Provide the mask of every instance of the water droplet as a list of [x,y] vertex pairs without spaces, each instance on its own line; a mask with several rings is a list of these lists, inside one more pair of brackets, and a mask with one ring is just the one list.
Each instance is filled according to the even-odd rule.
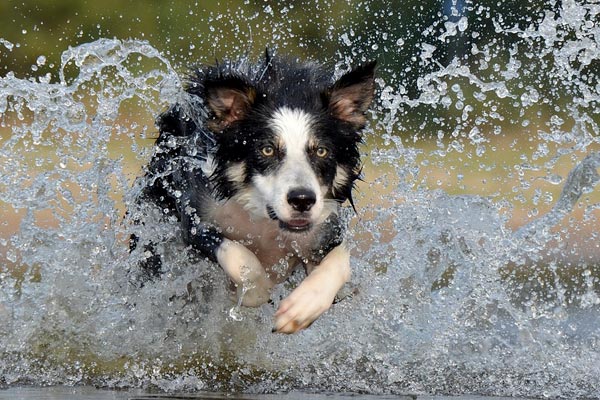
[[236,305],[230,308],[228,314],[231,319],[235,321],[243,321],[244,319],[240,305],[236,304]]
[[555,174],[551,174],[543,178],[545,180],[550,183],[554,185],[559,185],[563,180],[563,178],[559,175]]
[[458,29],[460,32],[464,32],[467,30],[468,26],[468,19],[466,16],[462,16],[458,22]]

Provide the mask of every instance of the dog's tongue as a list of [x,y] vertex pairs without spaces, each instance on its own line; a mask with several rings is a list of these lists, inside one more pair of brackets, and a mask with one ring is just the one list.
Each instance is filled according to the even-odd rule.
[[309,219],[303,218],[293,218],[286,222],[280,220],[280,228],[291,231],[302,232],[307,230],[311,228],[311,223]]
[[307,219],[301,218],[297,218],[295,219],[291,219],[288,223],[289,226],[295,228],[302,228],[307,227],[310,223],[311,222]]

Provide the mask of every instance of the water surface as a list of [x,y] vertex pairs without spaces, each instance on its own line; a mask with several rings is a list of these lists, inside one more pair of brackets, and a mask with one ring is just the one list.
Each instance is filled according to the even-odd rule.
[[48,400],[52,399],[69,400],[150,400],[154,399],[161,400],[217,400],[221,399],[238,400],[447,400],[451,399],[458,400],[520,400],[515,398],[469,396],[428,396],[410,395],[380,396],[353,394],[324,394],[293,392],[285,394],[265,394],[261,395],[239,394],[225,394],[206,392],[202,393],[158,394],[145,393],[140,390],[126,390],[118,391],[104,390],[87,387],[70,387],[26,388],[21,387],[0,391],[0,399],[7,400]]

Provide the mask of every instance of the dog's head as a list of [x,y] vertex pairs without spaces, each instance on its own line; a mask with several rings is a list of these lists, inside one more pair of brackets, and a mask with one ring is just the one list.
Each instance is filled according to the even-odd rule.
[[366,113],[374,94],[374,62],[363,65],[348,72],[335,81],[317,65],[273,59],[267,55],[265,62],[257,67],[246,67],[223,65],[198,70],[188,85],[188,92],[200,96],[207,108],[209,118],[206,124],[216,143],[215,150],[210,157],[210,177],[217,195],[222,198],[236,198],[252,215],[278,220],[281,228],[291,232],[304,232],[325,219],[338,203],[351,198],[351,191],[360,171],[360,163],[358,145],[361,141],[360,131],[366,126]]

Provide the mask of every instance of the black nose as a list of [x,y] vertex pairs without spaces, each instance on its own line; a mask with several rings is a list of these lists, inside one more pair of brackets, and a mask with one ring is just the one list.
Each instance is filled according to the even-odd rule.
[[305,212],[310,210],[316,201],[316,196],[314,192],[310,190],[300,188],[302,189],[293,189],[287,193],[287,200],[294,210],[301,212]]

